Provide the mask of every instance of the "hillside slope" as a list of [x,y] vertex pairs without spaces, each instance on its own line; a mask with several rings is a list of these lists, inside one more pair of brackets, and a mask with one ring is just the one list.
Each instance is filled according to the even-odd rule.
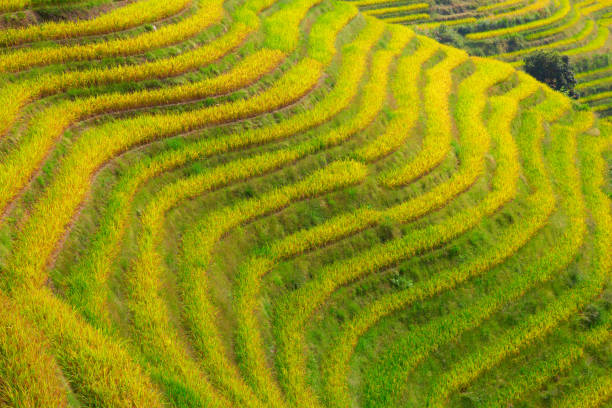
[[432,0],[425,2],[414,0],[352,0],[351,4],[358,6],[363,13],[374,16],[390,23],[405,24],[442,41],[468,50],[472,54],[489,56],[521,66],[524,57],[537,50],[555,51],[569,58],[573,67],[577,71],[576,78],[578,82],[576,89],[581,97],[580,102],[586,104],[603,116],[612,116],[612,36],[609,31],[612,20],[612,2],[608,0],[545,0],[529,1],[521,0],[489,1],[474,0],[470,1]]
[[92,11],[106,1],[4,0],[0,7],[6,19],[50,7],[60,16],[64,6],[91,18],[75,21],[51,21],[0,30],[0,208],[0,405],[12,407],[365,407],[520,406],[603,407],[612,395],[612,344],[610,338],[612,235],[610,168],[612,125],[504,62],[474,57],[398,26],[360,14],[353,5],[332,0],[144,0],[115,4],[101,15]]

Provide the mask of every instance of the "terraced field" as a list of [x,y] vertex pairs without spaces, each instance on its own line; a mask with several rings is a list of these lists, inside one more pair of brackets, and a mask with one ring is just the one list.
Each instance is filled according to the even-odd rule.
[[[162,0],[109,1],[1,0],[0,79],[0,406],[17,407],[507,407],[609,407],[612,390],[611,293],[612,247],[611,180],[612,124],[502,61],[476,57],[438,43],[400,24],[385,24],[376,10],[360,14],[354,5],[333,0]],[[535,10],[549,6],[506,1],[486,10]],[[390,13],[427,14],[425,4],[396,4]],[[594,30],[609,33],[599,19]],[[374,1],[359,1],[364,10]]]
[[580,72],[576,76],[578,83],[577,90],[581,96],[581,102],[589,105],[596,111],[606,116],[612,115],[612,36],[609,31],[612,24],[612,3],[608,0],[522,0],[457,2],[451,1],[415,2],[411,0],[353,0],[352,3],[356,5],[366,14],[378,17],[388,22],[411,25],[419,32],[430,35],[444,25],[453,29],[460,35],[461,43],[455,45],[520,66],[524,57],[535,50],[554,50],[570,57]]

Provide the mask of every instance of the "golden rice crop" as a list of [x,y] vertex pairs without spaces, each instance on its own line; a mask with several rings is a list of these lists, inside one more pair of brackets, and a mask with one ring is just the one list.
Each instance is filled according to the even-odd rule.
[[594,347],[600,345],[610,338],[609,325],[604,325],[601,327],[597,327],[584,334],[582,334],[569,345],[564,344],[553,348],[551,354],[547,353],[546,358],[530,362],[528,369],[522,371],[517,375],[513,377],[512,381],[502,387],[493,395],[485,399],[481,400],[482,406],[489,407],[498,407],[509,401],[516,401],[529,392],[535,390],[544,385],[560,372],[564,372],[579,360],[585,358],[587,347]]
[[21,28],[14,28],[0,31],[0,46],[11,46],[34,41],[72,38],[75,37],[96,35],[128,29],[138,25],[159,20],[177,13],[182,10],[190,4],[191,0],[173,0],[169,1],[153,0],[143,0],[119,8],[93,19],[74,22],[52,22]]
[[[392,83],[392,88],[399,108],[393,112],[394,117],[386,127],[385,133],[357,151],[358,155],[366,161],[371,161],[389,154],[403,144],[409,135],[411,130],[418,118],[419,113],[418,104],[419,97],[417,84],[421,65],[436,52],[437,47],[423,39],[423,45],[412,55],[401,59],[398,63],[395,79]],[[389,58],[394,55],[390,53]]]
[[[446,239],[457,232],[451,232],[455,228],[468,228],[467,219],[459,216],[460,220],[453,221],[447,231],[439,229],[439,234],[428,231],[418,238],[414,237],[414,241],[394,242],[361,254],[350,260],[332,265],[316,276],[323,277],[319,280],[314,280],[293,294],[280,308],[278,316],[279,323],[278,334],[278,358],[283,376],[287,376],[286,388],[296,395],[295,400],[301,400],[305,394],[300,376],[305,363],[299,359],[301,325],[309,316],[309,311],[316,307],[336,286],[354,279],[360,275],[377,269],[389,262],[394,262],[397,256],[408,256],[421,245],[428,247],[434,244],[428,240]],[[348,224],[358,229],[363,228],[374,221],[386,217],[396,219],[406,215],[401,205],[373,218],[374,213],[366,211],[359,214],[366,217],[356,223]],[[487,82],[482,81],[480,75],[474,75],[474,79],[480,82],[480,89],[486,89],[493,84],[508,75],[510,69],[506,66],[506,71],[501,70]],[[479,98],[466,96],[466,105],[472,106],[475,112],[481,112],[485,103],[475,103]],[[479,121],[468,114],[465,120],[465,126],[472,128],[466,134],[478,133],[474,128]],[[487,143],[477,138],[476,146],[486,148]],[[469,212],[472,222],[481,218],[473,212]],[[486,203],[495,208],[501,204],[492,200]],[[466,91],[475,87],[469,80],[465,85]],[[323,231],[343,231],[337,228],[327,228]],[[339,220],[345,225],[346,217]],[[482,156],[483,152],[476,154]]]
[[[133,145],[198,129],[207,124],[221,123],[255,115],[293,102],[311,89],[319,78],[321,66],[317,61],[306,58],[286,72],[273,86],[253,97],[198,110],[183,113],[160,115],[142,115],[129,120],[127,128],[133,130],[128,133],[122,131],[126,123],[111,123],[83,134],[66,159],[53,184],[36,205],[12,256],[8,268],[13,284],[31,280],[41,283],[47,278],[41,272],[57,238],[70,218],[71,210],[76,208],[89,187],[89,178],[96,168],[118,153]],[[80,105],[78,111],[67,117],[59,104],[55,115],[43,119],[38,138],[34,137],[30,145],[21,144],[10,159],[3,163],[0,178],[7,177],[14,183],[1,193],[3,200],[7,200],[16,192],[15,188],[27,181],[29,175],[22,170],[33,167],[32,158],[42,156],[53,140],[42,136],[58,132],[84,108]],[[64,123],[58,123],[56,115],[63,115]],[[70,190],[70,201],[61,199]],[[55,221],[47,222],[49,216]],[[58,202],[63,202],[62,206],[58,206]]]
[[[556,326],[560,320],[565,319],[581,305],[586,299],[580,297],[582,290],[577,290],[548,304],[545,309],[529,317],[523,322],[510,330],[500,339],[494,343],[467,356],[435,382],[430,391],[429,398],[429,404],[436,407],[443,406],[451,391],[456,388],[471,381],[488,368],[492,367],[501,359],[511,353],[517,352],[523,345],[540,337]],[[568,159],[576,149],[576,134],[589,128],[592,118],[592,114],[588,113],[585,118],[577,121],[576,129],[562,128],[558,127],[551,132],[558,140],[555,146],[557,157],[553,157],[557,165],[553,167],[557,173],[556,179],[564,178],[569,179],[566,185],[559,185],[566,200],[564,201],[569,216],[573,218],[567,238],[573,242],[569,245],[574,249],[569,253],[575,253],[585,234],[584,211],[584,204],[581,197],[578,170],[570,164],[572,160]],[[589,283],[585,286],[599,289],[603,283],[600,279]],[[588,291],[591,297],[598,293],[598,289],[595,293]],[[565,257],[565,263],[569,262],[572,258]],[[556,257],[557,262],[562,261],[562,257]],[[563,246],[558,244],[556,250]]]
[[67,407],[66,388],[59,375],[59,369],[56,363],[48,353],[48,344],[46,339],[22,317],[19,311],[7,297],[0,293],[0,356],[0,404],[4,406],[31,408],[42,406]]
[[567,30],[572,28],[581,20],[582,16],[579,12],[575,12],[573,17],[565,22],[565,23],[559,26],[548,29],[531,34],[528,34],[524,37],[529,40],[535,40],[546,37],[555,35],[556,34],[564,32]]
[[426,9],[430,7],[428,3],[414,3],[414,4],[392,7],[384,7],[368,10],[364,12],[373,16],[377,16],[396,13]]
[[[47,339],[50,345],[49,349],[67,378],[70,378],[72,389],[85,404],[96,406],[131,407],[136,406],[163,407],[162,398],[150,378],[133,358],[124,341],[109,338],[85,323],[67,304],[57,297],[47,288],[31,288],[16,289],[12,294],[16,307],[20,308],[23,316],[40,330]],[[22,347],[33,347],[26,342]]]
[[[20,10],[30,7],[49,5],[54,3],[54,0],[5,0],[0,6],[0,12],[8,12]],[[65,0],[61,2],[66,4],[73,3],[79,0]]]
[[[239,21],[231,26],[227,33],[213,41],[195,49],[176,56],[137,65],[124,65],[107,68],[96,68],[80,71],[74,71],[58,74],[43,75],[34,81],[27,80],[21,83],[8,85],[0,90],[0,102],[8,108],[0,113],[0,136],[13,124],[19,112],[25,104],[37,98],[50,95],[73,88],[88,86],[96,86],[116,82],[136,81],[154,78],[162,78],[178,75],[197,68],[222,57],[242,42],[256,29],[258,24],[247,25]],[[252,1],[247,3],[237,13],[248,17],[246,21],[258,20],[252,9],[253,5]]]
[[514,6],[523,2],[523,0],[506,0],[504,1],[491,3],[483,6],[479,6],[476,11],[487,11],[506,8]]
[[568,395],[566,397],[553,400],[553,407],[558,408],[595,408],[600,406],[608,400],[612,394],[612,375],[608,374],[605,374],[587,383],[587,384],[573,391]]
[[302,20],[310,8],[320,3],[323,0],[293,0],[289,2],[282,4],[277,12],[263,22],[262,30],[266,38],[264,46],[269,48],[278,49],[285,52],[289,52],[297,48],[300,37],[299,25]]
[[496,13],[488,17],[491,20],[513,18],[518,17],[525,14],[536,12],[549,6],[551,2],[548,0],[537,0],[517,9],[505,12],[500,13]]
[[[271,262],[266,259],[254,259],[241,269],[237,279],[237,288],[234,294],[234,302],[238,320],[236,336],[238,359],[242,367],[244,374],[259,392],[269,395],[275,395],[274,388],[270,380],[262,350],[261,338],[258,334],[256,319],[252,313],[256,303],[253,293],[258,287],[257,281],[269,268]],[[320,174],[311,176],[295,186],[290,186],[287,192],[277,191],[259,200],[247,202],[235,209],[230,209],[210,218],[210,223],[227,228],[228,222],[221,222],[225,219],[231,219],[232,224],[237,225],[237,221],[245,220],[254,216],[255,211],[261,214],[286,205],[297,198],[309,196],[352,184],[363,180],[367,173],[365,166],[356,162],[338,162],[329,166],[329,173],[323,169]],[[309,406],[317,406],[316,401],[312,395],[303,393],[301,401]]]
[[[513,253],[540,229],[552,210],[552,204],[535,207],[534,216],[526,218],[525,223],[514,227],[500,235],[503,243],[481,257],[473,260],[404,291],[384,297],[363,310],[359,315],[346,324],[334,348],[326,355],[324,369],[326,377],[326,393],[330,402],[339,406],[348,399],[348,391],[345,387],[344,377],[349,359],[359,337],[380,318],[416,300],[431,296],[439,291],[448,289],[464,280],[501,262]],[[512,120],[518,109],[518,102],[533,93],[537,88],[537,83],[528,78],[508,94],[491,99],[494,111],[489,121],[489,132],[503,149],[498,158],[499,165],[497,174],[512,175],[516,180],[517,174],[516,164],[517,156],[510,130]],[[493,183],[496,189],[513,189],[512,182],[500,182],[496,181],[509,178],[496,176]],[[449,185],[455,185],[456,176],[447,181]],[[537,203],[544,204],[543,200]]]
[[444,48],[446,58],[428,70],[426,74],[427,82],[423,91],[425,118],[425,134],[422,146],[417,156],[402,168],[396,169],[382,176],[382,182],[387,186],[392,187],[407,184],[433,168],[443,160],[450,150],[452,136],[451,121],[448,99],[452,88],[451,70],[467,60],[467,54],[450,48]]
[[[457,335],[455,331],[444,331],[448,336],[443,338],[439,328],[450,328],[448,321],[442,321],[439,326],[432,324],[427,327],[420,329],[410,341],[406,340],[406,347],[397,348],[399,354],[403,350],[410,350],[410,357],[398,367],[397,363],[399,356],[394,356],[389,360],[394,370],[409,370],[423,355],[415,351],[422,347],[426,350],[431,350],[436,344],[430,340],[434,338],[438,341],[444,341]],[[395,378],[397,374],[402,375],[397,372],[390,376],[384,375],[381,372],[372,374],[372,383],[367,387],[376,387],[375,390],[369,391],[370,398],[372,404],[389,404],[388,398],[400,384],[387,381],[384,379],[391,378]],[[538,153],[539,149],[531,146],[521,146],[521,151],[533,158],[526,162],[526,170],[534,169],[528,172],[530,178],[536,183],[541,186],[545,186],[549,183],[542,171],[544,164],[538,162]],[[563,98],[559,98],[555,96],[554,98],[550,98],[540,105],[541,112],[540,116],[553,120],[563,113],[565,108],[564,103],[559,104],[560,100],[564,102]],[[500,165],[508,166],[507,171],[503,166],[498,173],[503,181],[518,177],[517,159],[501,160]],[[541,226],[552,209],[545,209],[552,206],[544,204],[541,198],[552,197],[552,191],[542,196],[537,194],[533,197],[543,211],[540,216],[539,223]],[[526,129],[520,133],[526,136],[532,136],[537,133],[543,138],[543,132],[542,127],[537,125],[538,122],[535,120],[536,116],[532,114],[529,121],[525,121],[525,124],[530,125],[531,121],[537,124],[524,128]],[[480,260],[475,260],[474,264],[467,264],[461,273],[463,265],[457,270],[452,272],[453,276],[456,272],[458,276],[465,276],[465,272],[469,271],[471,267],[479,270],[487,264],[482,265]],[[415,292],[408,290],[403,292],[398,295],[396,300],[402,304],[402,298],[408,301],[419,298],[413,298],[412,296],[418,294],[420,289],[415,287]],[[380,302],[374,310],[384,311],[389,307],[393,310],[392,305],[393,295],[388,300]],[[441,289],[445,286],[437,286],[444,281],[439,281],[436,279],[431,282],[431,287],[428,283],[424,283],[423,288],[426,292],[437,287]],[[494,181],[499,177],[495,177],[492,185],[499,187],[507,186],[507,182],[502,182]],[[448,320],[458,325],[460,320],[457,316],[451,316]],[[508,153],[512,152],[512,143],[505,143],[504,145]],[[466,218],[462,221],[458,220],[456,226],[460,226],[464,223],[469,222],[469,218]],[[468,318],[477,315],[475,310],[469,310]],[[499,190],[499,194],[503,197],[507,192],[503,188]],[[520,91],[525,96],[529,94],[528,88]],[[376,313],[364,314],[365,317],[375,317]],[[357,324],[357,329],[363,324],[369,321],[364,320]],[[541,130],[538,132],[533,132],[533,126]],[[492,298],[497,301],[501,300],[500,296]],[[520,138],[518,140],[524,144],[526,142]],[[338,381],[332,381],[332,384],[338,384]],[[432,234],[433,238],[439,234]],[[415,340],[418,344],[414,343]]]
[[514,57],[526,54],[533,52],[537,50],[550,49],[555,49],[564,48],[568,46],[572,46],[574,43],[578,43],[582,41],[586,38],[592,33],[595,28],[595,24],[593,20],[589,20],[582,30],[574,35],[568,37],[561,40],[546,44],[530,48],[526,48],[508,53],[500,54],[499,57],[503,58],[507,58]]
[[608,92],[604,92],[592,94],[585,97],[580,98],[580,102],[586,103],[600,100],[605,99],[612,97],[612,91],[606,91]]
[[597,24],[597,28],[595,37],[590,41],[586,44],[580,47],[573,48],[569,50],[563,51],[562,54],[569,56],[579,55],[591,52],[597,50],[601,48],[606,44],[609,37],[610,33],[609,29],[603,24]]
[[385,18],[385,21],[389,23],[397,23],[408,22],[412,21],[425,20],[430,18],[430,15],[426,13],[417,13],[413,14],[410,14],[402,16],[395,17]]
[[[172,88],[163,88],[158,90],[144,91],[127,94],[109,94],[57,104],[39,114],[35,117],[20,144],[5,157],[5,161],[0,166],[0,177],[10,178],[13,184],[0,193],[0,207],[4,207],[8,201],[29,178],[29,173],[34,170],[47,151],[66,128],[73,123],[90,116],[115,110],[123,110],[197,99],[238,89],[256,80],[263,74],[270,71],[277,66],[285,55],[276,51],[263,50],[246,58],[230,71],[215,78]],[[226,112],[220,115],[232,115],[230,107],[226,105]],[[216,108],[211,108],[207,110],[212,113]],[[173,121],[166,120],[169,126]],[[250,108],[242,107],[245,112]],[[234,106],[241,104],[230,104]],[[18,177],[19,172],[22,176]]]
[[[299,145],[293,151],[299,155],[294,157],[300,157],[311,152],[315,149],[331,144],[335,144],[340,142],[350,134],[366,124],[368,122],[363,120],[364,117],[373,116],[369,114],[365,115],[357,115],[358,120],[348,126],[344,126],[346,130],[334,131],[318,140],[316,139],[312,142],[307,142],[303,147]],[[362,104],[366,111],[372,111],[372,103],[377,103],[380,99],[380,91],[384,89],[386,70],[378,69],[374,69],[372,73],[376,73],[370,82],[372,91],[366,90]],[[206,234],[197,236],[202,237],[197,241],[198,253],[202,254],[200,258],[208,256],[205,255],[214,241],[215,234],[211,235],[209,230],[205,230]],[[389,63],[388,58],[384,58],[385,52],[381,52],[374,55],[374,67],[378,66],[378,61]],[[346,67],[352,69],[353,65],[351,60],[346,60]],[[205,244],[201,241],[205,238],[206,242],[211,242],[211,244]],[[285,153],[279,152],[279,154],[285,155]],[[201,322],[201,317],[197,319]],[[344,89],[340,86],[339,90]],[[350,130],[352,125],[353,130]],[[286,158],[291,159],[291,157]]]
[[[444,406],[478,389],[478,404],[491,407],[535,401],[544,386],[561,392],[551,398],[552,406],[596,406],[609,398],[606,358],[610,318],[603,295],[611,271],[612,223],[604,157],[609,153],[612,125],[503,62],[478,58],[416,34],[401,22],[426,30],[442,25],[480,23],[468,37],[468,43],[526,31],[528,41],[562,34],[542,47],[586,55],[610,41],[606,19],[590,20],[612,0],[548,0],[491,2],[454,20],[418,22],[429,14],[405,14],[430,7],[425,3],[402,4],[393,0],[357,0],[353,4],[331,0],[137,0],[110,6],[109,1],[5,0],[0,12],[21,10],[5,16],[0,35],[0,138],[0,313],[0,405],[144,407],[180,406],[249,407]],[[607,109],[605,67],[580,75],[597,110]],[[49,12],[69,16],[73,10],[92,19],[24,24]],[[506,312],[534,304],[535,309],[518,319],[505,319]],[[511,359],[518,354],[532,357],[530,366],[517,369]],[[156,31],[140,26],[181,13]],[[473,45],[502,50],[508,38]],[[438,17],[451,10],[438,4],[432,10]],[[501,55],[511,59],[533,49]],[[589,20],[582,32],[573,28]]]
[[217,0],[211,5],[208,1],[200,0],[201,6],[195,14],[175,24],[165,25],[158,30],[145,33],[136,36],[83,45],[62,45],[57,47],[31,48],[24,48],[0,55],[0,71],[7,72],[17,72],[36,66],[64,63],[70,61],[77,61],[98,59],[104,57],[133,55],[153,49],[178,43],[194,36],[213,24],[218,23],[223,15],[223,0]]
[[514,25],[509,27],[467,34],[465,38],[472,40],[480,40],[502,36],[521,32],[529,30],[532,30],[550,25],[560,21],[568,15],[572,9],[571,4],[569,0],[561,0],[561,7],[549,17],[532,21],[527,23]]
[[[381,25],[377,23],[367,27],[359,36],[357,40],[346,47],[338,81],[334,89],[308,111],[303,114],[298,114],[285,121],[242,133],[237,133],[214,139],[204,139],[178,150],[168,151],[149,161],[140,162],[138,166],[123,177],[110,201],[116,210],[111,212],[96,240],[94,248],[77,269],[79,273],[74,277],[80,282],[83,276],[88,276],[86,286],[82,283],[78,284],[79,291],[72,298],[89,317],[97,321],[103,314],[105,299],[99,296],[101,287],[107,279],[113,244],[119,239],[118,235],[126,222],[128,203],[137,187],[146,180],[167,169],[172,168],[198,157],[205,157],[256,144],[268,142],[314,126],[347,106],[357,93],[359,80],[365,69],[365,63],[369,49],[381,34]],[[334,133],[332,135],[307,143],[305,147],[298,146],[295,150],[302,155],[312,151],[312,147],[324,146],[342,141],[347,135]],[[382,77],[378,76],[370,82],[376,85],[377,92],[373,93],[366,86],[364,104],[371,109],[374,103],[380,101],[386,80]],[[359,115],[360,123],[367,123],[369,116]],[[330,47],[335,44],[327,43]],[[312,48],[322,49],[318,46]]]
[[463,25],[477,22],[477,19],[473,17],[467,17],[469,18],[454,19],[450,19],[426,23],[422,23],[416,24],[416,28],[427,30],[432,29],[438,27],[442,25],[450,26]]

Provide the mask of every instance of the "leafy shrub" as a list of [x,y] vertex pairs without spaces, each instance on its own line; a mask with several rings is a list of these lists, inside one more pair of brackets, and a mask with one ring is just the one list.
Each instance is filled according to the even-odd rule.
[[537,51],[525,58],[525,71],[535,78],[551,87],[551,88],[562,92],[573,98],[579,98],[574,89],[576,82],[573,71],[570,66],[569,59],[567,56],[562,56],[556,52],[544,51]]

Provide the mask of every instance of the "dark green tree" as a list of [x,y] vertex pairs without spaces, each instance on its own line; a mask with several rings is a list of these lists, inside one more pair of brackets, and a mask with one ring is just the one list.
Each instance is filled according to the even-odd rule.
[[573,98],[578,98],[578,94],[573,90],[576,84],[576,80],[567,56],[562,56],[556,52],[544,51],[537,51],[525,57],[524,64],[524,70],[530,75],[554,89],[562,92]]

